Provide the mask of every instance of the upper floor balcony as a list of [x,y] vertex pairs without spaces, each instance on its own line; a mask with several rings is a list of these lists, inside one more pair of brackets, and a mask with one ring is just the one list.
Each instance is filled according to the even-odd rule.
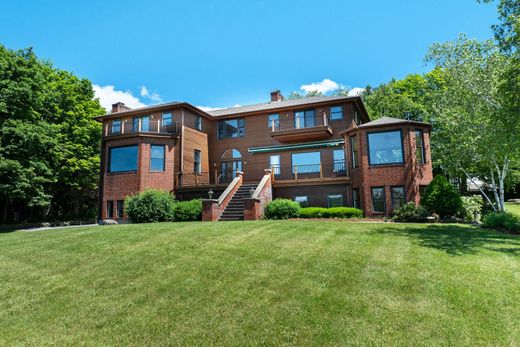
[[177,123],[175,122],[170,122],[166,124],[160,120],[150,120],[139,118],[133,118],[135,119],[123,120],[115,119],[104,123],[103,136],[105,137],[118,136],[132,134],[166,135],[170,136],[178,134]]
[[272,119],[270,124],[271,128],[271,137],[281,142],[295,142],[309,140],[321,140],[326,139],[333,135],[333,131],[329,125],[327,113],[317,114],[312,110],[309,111],[295,112],[293,119],[287,119],[283,120],[277,119]]

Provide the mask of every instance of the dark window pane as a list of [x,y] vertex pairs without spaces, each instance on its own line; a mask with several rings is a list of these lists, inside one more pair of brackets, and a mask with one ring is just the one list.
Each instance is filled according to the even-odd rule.
[[353,198],[353,207],[356,208],[360,208],[360,204],[359,189],[354,189],[352,190]]
[[172,125],[172,113],[163,113],[162,116],[162,125],[164,126],[168,126]]
[[118,200],[117,203],[117,217],[119,218],[123,218],[124,210],[124,200]]
[[194,172],[197,173],[201,173],[201,152],[198,150],[194,150]]
[[219,139],[229,138],[242,137],[245,135],[244,125],[245,124],[244,119],[240,118],[241,119],[236,119],[221,121],[219,121],[218,128],[218,135]]
[[383,186],[378,188],[373,188],[371,189],[372,195],[373,212],[385,212],[385,195]]
[[301,207],[308,207],[308,197],[306,196],[295,196],[294,201],[298,202],[299,203]]
[[195,119],[195,128],[198,130],[202,130],[202,120],[200,116],[197,116]]
[[352,167],[354,168],[358,167],[358,146],[357,137],[355,136],[351,136],[353,137],[350,137],[351,150],[352,156]]
[[416,130],[415,132],[416,146],[416,159],[418,163],[425,163],[424,146],[423,135],[423,131],[421,130]]
[[106,217],[110,219],[111,218],[113,218],[113,208],[114,206],[113,201],[107,201],[107,206]]
[[151,171],[164,171],[165,146],[161,145],[151,145],[150,168]]
[[382,164],[403,163],[403,156],[401,136],[401,131],[388,132],[372,133],[368,134],[369,150],[370,164],[374,165]]
[[392,203],[392,209],[394,210],[398,209],[404,205],[406,201],[405,196],[405,192],[404,187],[392,187],[391,193]]
[[109,172],[114,172],[137,171],[137,160],[138,148],[137,144],[132,146],[120,147],[109,148]]
[[294,115],[294,127],[297,128],[303,128],[314,127],[315,125],[315,117],[314,110],[306,110],[308,111],[303,111],[295,112]]
[[335,195],[328,195],[328,207],[339,207],[343,206],[343,197],[341,194],[337,194]]

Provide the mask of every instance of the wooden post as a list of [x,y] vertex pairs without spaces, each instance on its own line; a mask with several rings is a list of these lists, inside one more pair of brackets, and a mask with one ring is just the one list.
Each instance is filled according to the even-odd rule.
[[124,134],[125,125],[125,121],[123,119],[120,124],[122,125],[120,125],[121,127],[121,134]]
[[106,122],[105,125],[105,136],[108,136],[109,122]]
[[275,122],[273,118],[271,121],[271,131],[274,132],[275,130]]
[[161,131],[161,126],[160,122],[162,121],[158,120],[157,123],[158,124],[157,128],[157,132],[160,133]]
[[138,121],[138,132],[141,132],[141,118],[139,118]]
[[215,185],[218,184],[218,170],[215,169],[215,174],[214,172],[215,179],[214,183]]
[[294,172],[295,178],[296,181],[298,178],[298,166],[293,166],[293,170],[295,168]]
[[324,179],[323,178],[323,166],[321,161],[320,163],[320,180]]
[[297,116],[296,121],[296,128],[299,129],[300,127],[300,118],[301,117]]
[[327,125],[327,119],[326,112],[323,112],[323,123],[326,127]]

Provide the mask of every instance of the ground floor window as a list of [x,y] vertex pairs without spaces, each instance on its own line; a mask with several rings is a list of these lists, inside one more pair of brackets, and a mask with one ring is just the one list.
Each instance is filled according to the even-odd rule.
[[308,207],[308,197],[306,196],[295,196],[293,200],[299,203],[301,207]]
[[328,195],[328,207],[339,207],[343,206],[343,195],[339,194],[330,194],[332,195]]
[[419,194],[421,198],[424,197],[426,190],[427,186],[425,185],[420,185],[419,188]]
[[360,200],[359,189],[353,189],[352,191],[352,195],[353,207],[356,208],[360,209]]
[[385,191],[384,187],[372,187],[371,190],[372,203],[373,211],[375,212],[379,212],[384,213],[386,209],[385,202]]
[[124,210],[124,200],[117,200],[117,217],[119,218],[123,218]]
[[201,174],[201,151],[199,150],[194,150],[194,173],[199,174]]
[[405,190],[403,186],[396,186],[398,187],[393,187],[392,186],[391,191],[392,209],[394,210],[398,209],[403,206],[406,202],[405,195]]
[[111,199],[110,201],[107,201],[107,204],[106,217],[109,219],[113,218],[113,213],[114,203]]

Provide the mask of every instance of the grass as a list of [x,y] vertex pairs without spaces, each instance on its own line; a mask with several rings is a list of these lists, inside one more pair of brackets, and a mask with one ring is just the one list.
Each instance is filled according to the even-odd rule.
[[505,203],[506,207],[506,211],[520,216],[520,203]]
[[0,234],[0,345],[340,345],[467,345],[520,345],[520,238],[470,226],[355,223],[328,221],[259,221],[250,222],[192,223],[125,225]]

